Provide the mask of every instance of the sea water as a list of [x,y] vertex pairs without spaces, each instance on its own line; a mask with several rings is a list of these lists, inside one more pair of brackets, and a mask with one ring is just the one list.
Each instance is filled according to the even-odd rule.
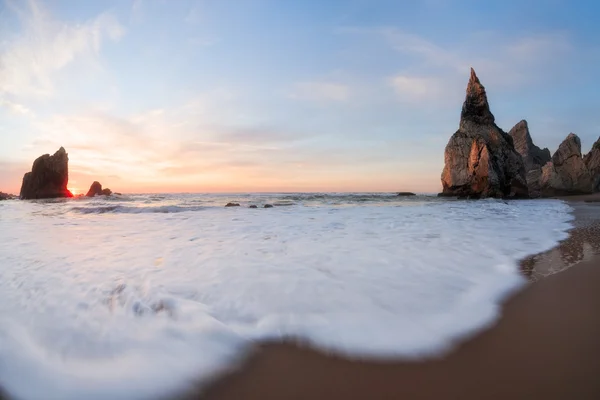
[[[567,236],[571,218],[569,205],[557,200],[515,201],[450,201],[431,196],[399,197],[381,194],[292,194],[182,195],[127,195],[108,198],[0,202],[0,388],[21,399],[152,399],[184,388],[190,382],[205,382],[235,363],[255,343],[267,340],[297,340],[350,357],[409,358],[440,355],[461,340],[494,322],[500,316],[500,301],[526,281],[519,272],[518,259],[550,249]],[[241,207],[224,208],[226,202],[239,202]]]

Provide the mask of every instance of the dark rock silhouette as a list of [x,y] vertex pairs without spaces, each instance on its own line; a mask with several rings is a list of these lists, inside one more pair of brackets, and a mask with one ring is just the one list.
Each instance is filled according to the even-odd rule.
[[399,196],[416,196],[416,194],[411,192],[400,192],[396,195]]
[[542,169],[540,180],[540,184],[542,196],[546,197],[567,195],[584,194],[592,193],[592,177],[582,157],[581,150],[581,143],[579,138],[575,133],[570,133],[562,143],[552,157],[551,162],[547,163]]
[[586,166],[590,172],[592,179],[594,192],[600,192],[600,136],[592,147],[589,153],[584,156],[584,162]]
[[225,207],[238,207],[241,205],[238,203],[234,203],[230,202],[226,204]]
[[265,203],[264,208],[273,208],[274,206],[270,204],[266,204]]
[[30,199],[61,198],[74,197],[67,187],[68,183],[68,155],[62,146],[54,155],[45,154],[35,160],[32,167],[32,171],[24,175],[20,194],[20,198],[25,200]]
[[112,191],[110,189],[106,188],[103,189],[101,184],[98,181],[94,181],[90,187],[86,195],[88,197],[93,197],[102,195],[104,196],[108,196],[112,195]]
[[10,194],[2,192],[0,192],[0,201],[5,200],[9,200],[16,199],[17,197],[17,196]]
[[472,198],[498,197],[509,198],[525,198],[529,197],[523,161],[520,154],[515,150],[512,138],[495,124],[495,119],[490,109],[485,89],[472,68],[466,92],[466,96],[462,109],[459,128],[451,137],[446,147],[444,156],[445,164],[441,177],[443,189],[442,195]]
[[90,187],[86,195],[88,197],[93,197],[98,195],[102,195],[102,186],[99,182],[95,181],[94,181]]
[[251,205],[250,204],[249,208],[255,209],[259,207],[256,205]]

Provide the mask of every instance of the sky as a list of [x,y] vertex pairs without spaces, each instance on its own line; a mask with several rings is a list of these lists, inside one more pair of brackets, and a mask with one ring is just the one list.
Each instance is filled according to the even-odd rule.
[[440,191],[444,147],[457,128],[471,66],[475,69],[485,88],[498,125],[507,131],[522,118],[528,120],[534,143],[553,152],[570,131],[580,135],[585,153],[600,135],[600,24],[600,2],[575,0],[513,1],[429,0],[301,0],[138,0],[90,1],[68,0],[0,0],[0,191],[18,193],[22,178],[36,157],[64,146],[69,154],[70,188],[84,193],[94,180],[119,192],[172,192],[409,191],[434,193]]

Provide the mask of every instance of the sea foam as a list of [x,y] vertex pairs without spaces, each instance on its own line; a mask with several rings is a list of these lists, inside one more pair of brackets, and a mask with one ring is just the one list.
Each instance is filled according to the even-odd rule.
[[[499,316],[501,299],[525,283],[516,261],[530,254],[548,250],[567,236],[571,218],[569,206],[559,201],[443,201],[433,198],[401,199],[320,195],[215,197],[186,195],[157,197],[141,196],[118,200],[73,200],[65,202],[8,202],[0,204],[0,386],[20,399],[152,399],[183,388],[186,383],[207,380],[234,363],[256,341],[295,338],[351,357],[408,358],[440,355],[461,339],[489,325]],[[282,203],[293,205],[270,209],[222,208],[229,199],[245,204]]]

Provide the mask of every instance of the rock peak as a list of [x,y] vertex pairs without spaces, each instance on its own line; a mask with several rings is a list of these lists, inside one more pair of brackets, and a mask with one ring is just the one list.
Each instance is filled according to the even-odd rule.
[[492,125],[496,121],[490,110],[486,92],[484,87],[477,76],[475,70],[471,68],[470,78],[466,90],[466,97],[463,106],[461,116],[461,126],[464,121],[469,121],[484,125]]

